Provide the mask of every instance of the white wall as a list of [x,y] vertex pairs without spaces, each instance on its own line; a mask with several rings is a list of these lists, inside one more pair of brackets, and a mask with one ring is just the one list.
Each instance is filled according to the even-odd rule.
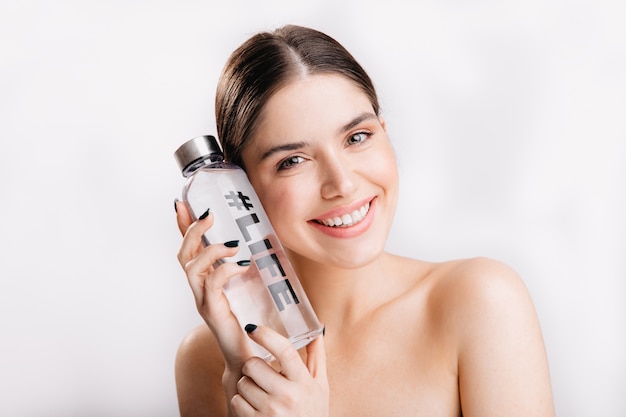
[[0,315],[0,414],[14,417],[176,416],[173,358],[180,338],[199,321],[188,286],[175,258],[180,238],[174,222],[173,200],[183,185],[171,153],[181,142],[197,135],[214,132],[213,101],[216,80],[228,54],[253,32],[290,22],[314,26],[336,37],[353,52],[374,78],[401,164],[403,194],[389,248],[402,254],[432,260],[485,255],[506,261],[523,276],[534,298],[544,330],[558,412],[561,416],[622,416],[626,407],[626,303],[626,220],[626,3],[621,0],[446,1],[403,2],[317,1],[298,6],[292,1],[106,1],[49,1],[0,2]]

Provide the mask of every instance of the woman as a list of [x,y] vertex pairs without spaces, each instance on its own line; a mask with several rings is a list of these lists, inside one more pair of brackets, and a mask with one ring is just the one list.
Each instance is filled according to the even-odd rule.
[[[243,166],[252,182],[321,322],[325,324],[326,333],[297,353],[287,340],[267,328],[250,323],[242,333],[221,290],[228,279],[246,269],[230,262],[213,269],[215,260],[234,255],[238,250],[218,243],[203,248],[200,237],[216,220],[212,214],[193,223],[184,205],[176,202],[178,226],[184,235],[178,258],[186,273],[199,311],[208,326],[199,326],[181,343],[176,362],[176,382],[182,416],[502,416],[554,416],[545,350],[535,311],[524,284],[511,269],[493,260],[479,258],[435,263],[395,256],[384,250],[396,206],[398,189],[396,162],[371,80],[350,54],[332,38],[306,27],[286,26],[273,32],[254,35],[232,54],[220,79],[216,99],[217,128],[227,160]],[[248,336],[275,355],[275,363],[267,363],[242,349]]]

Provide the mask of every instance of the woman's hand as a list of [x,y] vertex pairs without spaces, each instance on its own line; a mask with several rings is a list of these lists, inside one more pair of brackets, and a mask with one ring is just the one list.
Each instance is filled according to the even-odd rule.
[[242,371],[243,375],[237,384],[237,394],[232,397],[230,405],[234,416],[239,417],[265,416],[280,417],[327,417],[329,413],[329,389],[326,370],[326,358],[323,337],[318,337],[306,346],[306,365],[302,360],[299,354],[288,340],[269,328],[261,326],[247,325],[246,329],[252,339],[270,352],[276,359],[280,368],[278,371],[258,357],[252,357],[244,363]]
[[230,278],[238,274],[245,273],[248,267],[242,267],[235,263],[225,262],[218,266],[214,266],[217,260],[235,255],[238,251],[238,247],[231,247],[218,243],[209,245],[205,247],[202,242],[202,235],[213,225],[214,217],[210,212],[194,223],[185,204],[177,201],[176,205],[177,219],[178,226],[184,237],[178,255],[178,259],[185,272],[194,296],[198,311],[209,327],[216,338],[225,359],[226,369],[224,377],[224,386],[229,399],[236,391],[236,382],[241,376],[241,369],[244,362],[253,355],[245,335],[231,310],[222,288]]
[[261,326],[250,332],[250,337],[266,349],[276,358],[281,370],[277,371],[260,358],[253,356],[247,338],[231,310],[223,291],[223,286],[232,277],[246,272],[247,268],[227,262],[214,266],[217,260],[235,255],[238,249],[221,244],[203,245],[202,236],[213,225],[214,217],[210,213],[193,222],[185,204],[176,201],[177,224],[184,237],[178,255],[178,259],[186,274],[199,312],[213,333],[224,356],[225,369],[222,381],[226,396],[230,403],[231,415],[239,417],[256,416],[281,416],[328,417],[329,393],[323,337],[318,337],[306,347],[307,359],[305,364],[289,340],[268,328]]

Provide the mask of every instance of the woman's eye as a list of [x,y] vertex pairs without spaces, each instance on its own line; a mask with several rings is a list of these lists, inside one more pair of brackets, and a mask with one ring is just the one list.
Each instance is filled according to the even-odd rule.
[[363,132],[358,132],[348,137],[347,141],[348,145],[358,144],[363,142],[368,139],[370,135],[369,133]]
[[292,156],[284,160],[279,164],[278,169],[281,170],[288,169],[294,166],[303,162],[304,160],[305,159],[300,156]]

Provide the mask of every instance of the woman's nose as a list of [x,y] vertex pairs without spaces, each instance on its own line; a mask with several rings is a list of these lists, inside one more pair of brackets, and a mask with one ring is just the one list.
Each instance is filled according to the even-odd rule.
[[346,161],[342,161],[337,158],[333,158],[327,160],[320,168],[322,181],[321,188],[321,194],[323,198],[328,199],[339,197],[347,197],[352,195],[356,188],[356,184],[353,172],[349,165]]

